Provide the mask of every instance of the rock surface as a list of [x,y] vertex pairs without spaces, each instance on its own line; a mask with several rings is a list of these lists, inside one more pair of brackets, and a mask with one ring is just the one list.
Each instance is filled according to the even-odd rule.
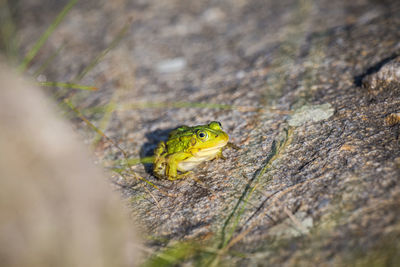
[[[239,265],[327,265],[348,264],[393,265],[399,261],[400,237],[400,119],[388,119],[400,113],[399,54],[400,50],[400,1],[394,1],[262,0],[185,1],[181,0],[137,1],[87,1],[77,4],[44,47],[29,70],[32,74],[60,46],[65,45],[43,74],[50,81],[77,81],[99,87],[99,92],[75,93],[72,97],[78,108],[92,121],[105,130],[105,134],[117,142],[132,158],[149,156],[159,140],[165,139],[169,130],[183,124],[192,125],[218,120],[241,150],[225,150],[226,160],[208,162],[196,170],[191,178],[174,182],[158,180],[151,175],[148,166],[134,165],[133,170],[162,189],[156,189],[141,181],[113,177],[124,195],[131,200],[133,213],[141,220],[143,229],[148,235],[148,249],[154,253],[186,241],[195,247],[176,261],[197,261],[217,265],[222,262]],[[64,2],[21,0],[16,8],[17,26],[24,54],[62,8]],[[320,120],[309,119],[300,124],[288,125],[292,115],[303,106],[330,106],[334,112]],[[109,167],[124,157],[117,148],[103,139],[96,147],[97,156]],[[123,38],[85,76],[79,75],[86,66],[112,43],[126,24],[128,28]],[[77,129],[89,141],[96,133],[77,120],[73,120]],[[114,108],[106,125],[101,116],[110,102]]]

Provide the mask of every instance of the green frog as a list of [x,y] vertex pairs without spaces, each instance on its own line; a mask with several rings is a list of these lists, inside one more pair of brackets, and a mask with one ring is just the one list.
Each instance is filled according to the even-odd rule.
[[182,178],[189,174],[191,170],[201,163],[207,161],[217,158],[223,158],[222,153],[222,149],[228,144],[229,138],[227,134],[222,129],[221,122],[213,121],[208,124],[195,126],[191,127],[187,126],[181,126],[169,133],[168,140],[160,142],[154,152],[154,165],[153,174],[159,178],[166,178],[170,180],[174,180]]

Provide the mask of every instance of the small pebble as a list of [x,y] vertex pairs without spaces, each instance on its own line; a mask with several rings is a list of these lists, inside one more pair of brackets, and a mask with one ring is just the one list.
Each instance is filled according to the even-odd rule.
[[170,59],[159,62],[156,66],[156,70],[160,73],[169,73],[178,72],[182,70],[186,65],[186,60],[183,58],[182,57],[178,58]]

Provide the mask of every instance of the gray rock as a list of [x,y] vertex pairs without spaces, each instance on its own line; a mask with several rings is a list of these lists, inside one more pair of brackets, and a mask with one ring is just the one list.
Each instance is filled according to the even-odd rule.
[[[169,130],[181,124],[193,125],[215,120],[220,121],[234,143],[241,147],[239,151],[229,149],[224,152],[227,159],[209,162],[196,169],[190,178],[174,182],[159,180],[151,175],[151,166],[135,165],[132,170],[156,185],[158,189],[136,180],[126,167],[119,165],[126,180],[116,174],[111,176],[120,185],[121,193],[132,202],[131,209],[148,235],[146,250],[155,262],[167,259],[174,264],[280,266],[392,265],[399,261],[400,237],[400,158],[398,113],[400,92],[395,64],[400,52],[400,1],[337,0],[225,1],[147,1],[137,2],[123,1],[87,1],[78,4],[50,39],[31,67],[35,71],[64,39],[69,41],[44,74],[49,81],[67,81],[72,79],[110,44],[130,16],[132,23],[125,37],[79,83],[96,85],[100,88],[97,92],[75,92],[74,100],[78,108],[93,122],[99,126],[107,103],[113,103],[117,109],[106,117],[105,133],[125,149],[130,158],[149,156],[159,141],[165,139]],[[20,0],[18,7],[18,33],[21,38],[21,51],[26,51],[54,17],[54,7],[61,11],[61,4],[35,6],[30,0]],[[99,159],[106,166],[115,166],[124,155],[103,139],[95,148]],[[164,76],[154,67],[164,59],[183,58],[190,63],[175,69],[170,63],[166,70],[175,70]],[[96,134],[77,120],[73,120],[75,128],[90,141]],[[293,234],[293,221],[288,214],[305,216],[296,220],[308,230],[298,235]]]

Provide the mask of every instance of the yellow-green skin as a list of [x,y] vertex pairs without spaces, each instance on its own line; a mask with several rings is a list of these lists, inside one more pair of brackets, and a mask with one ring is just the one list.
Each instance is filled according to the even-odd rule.
[[166,178],[170,180],[174,180],[182,178],[187,175],[189,171],[201,163],[213,159],[222,157],[222,148],[227,145],[229,138],[227,134],[223,131],[220,123],[215,121],[214,121],[206,125],[200,125],[192,127],[185,126],[181,126],[169,133],[169,137],[166,142],[162,141],[160,142],[155,150],[154,165],[153,174],[159,178]]

